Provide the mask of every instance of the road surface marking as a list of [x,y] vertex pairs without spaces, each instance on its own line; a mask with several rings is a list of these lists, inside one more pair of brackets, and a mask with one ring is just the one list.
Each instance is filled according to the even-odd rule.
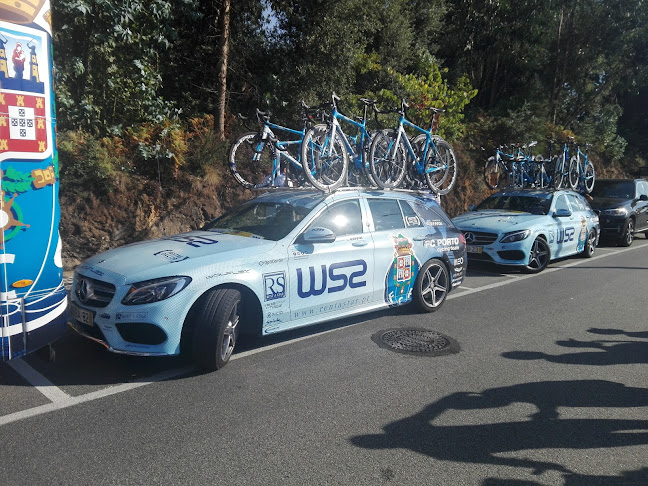
[[8,362],[9,366],[20,375],[53,403],[63,402],[72,398],[71,396],[53,384],[45,377],[33,368],[26,362],[22,358]]

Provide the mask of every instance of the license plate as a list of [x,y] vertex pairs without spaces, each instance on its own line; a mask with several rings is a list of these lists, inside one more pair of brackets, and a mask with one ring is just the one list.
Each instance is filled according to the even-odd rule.
[[468,245],[466,247],[466,251],[469,253],[477,253],[481,254],[482,252],[482,247],[478,246],[474,246]]
[[73,303],[70,303],[69,310],[71,315],[78,321],[84,324],[89,326],[93,326],[93,317],[94,313],[93,312],[79,307]]

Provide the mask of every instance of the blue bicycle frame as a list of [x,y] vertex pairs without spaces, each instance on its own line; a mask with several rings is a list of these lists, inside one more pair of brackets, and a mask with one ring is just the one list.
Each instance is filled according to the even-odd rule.
[[[430,149],[436,152],[437,150],[433,140],[434,136],[431,130],[426,130],[408,121],[401,112],[399,119],[399,127],[394,147],[398,147],[401,137],[402,137],[407,151],[412,160],[417,173],[422,175],[425,174],[445,170],[446,166],[440,167],[430,167],[427,169],[424,168],[424,162]],[[425,135],[426,139],[421,155],[420,160],[417,156],[409,140],[405,131],[404,126],[411,128]]]

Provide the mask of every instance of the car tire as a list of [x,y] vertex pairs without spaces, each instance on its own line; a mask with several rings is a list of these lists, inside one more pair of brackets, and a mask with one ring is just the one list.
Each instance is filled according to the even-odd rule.
[[445,301],[450,288],[450,281],[448,269],[444,263],[438,259],[431,259],[426,262],[418,273],[415,283],[414,293],[414,300],[420,310],[427,312],[433,312],[439,309]]
[[529,263],[523,268],[526,273],[539,273],[547,267],[551,258],[551,254],[549,246],[545,239],[539,236],[533,243],[529,256]]
[[191,330],[190,336],[193,361],[200,367],[212,371],[222,368],[227,364],[234,349],[239,332],[239,324],[241,296],[240,291],[229,288],[221,288],[209,291],[200,297],[190,311],[185,326],[189,325]]
[[627,247],[631,246],[631,245],[634,240],[634,221],[631,217],[626,223],[623,234],[619,241],[619,246]]
[[596,232],[593,228],[588,235],[582,255],[587,258],[591,258],[594,255],[596,247]]

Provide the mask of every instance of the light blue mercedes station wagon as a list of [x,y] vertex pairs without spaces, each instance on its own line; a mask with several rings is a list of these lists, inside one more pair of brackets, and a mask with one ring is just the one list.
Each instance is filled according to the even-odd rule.
[[454,224],[464,233],[468,258],[472,261],[485,261],[503,265],[519,266],[528,273],[540,272],[554,259],[580,254],[586,257],[593,256],[600,234],[599,220],[582,194],[569,190],[514,190],[499,192],[490,196],[469,212],[453,219]]
[[228,363],[239,334],[269,334],[364,312],[415,302],[420,310],[431,312],[441,307],[450,291],[462,283],[466,270],[465,238],[433,199],[413,193],[351,190],[327,194],[304,190],[267,193],[210,222],[200,230],[124,246],[90,258],[76,268],[71,295],[69,325],[79,333],[118,353],[153,356],[178,354],[181,350],[192,356],[196,363],[207,369],[217,369]]

